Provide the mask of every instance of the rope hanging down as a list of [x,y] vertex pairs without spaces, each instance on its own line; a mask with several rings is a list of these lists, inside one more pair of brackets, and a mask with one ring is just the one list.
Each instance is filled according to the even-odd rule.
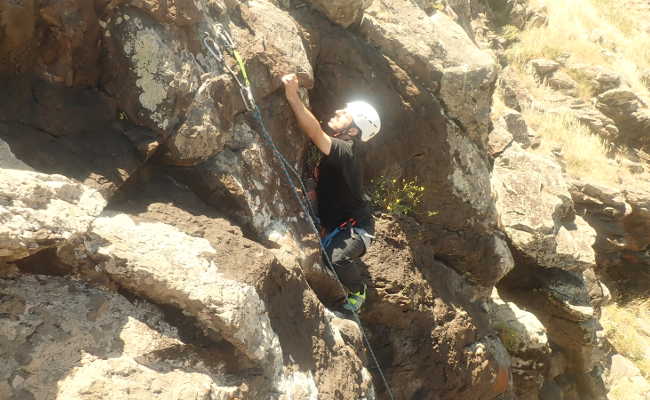
[[[307,193],[300,176],[290,163],[280,152],[269,133],[265,125],[259,108],[254,99],[243,59],[236,50],[233,40],[222,26],[217,26],[217,38],[228,53],[237,61],[243,80],[239,79],[238,75],[227,64],[220,46],[209,33],[205,32],[203,42],[207,49],[215,58],[218,62],[222,64],[238,85],[246,110],[252,112],[254,119],[258,122],[262,135],[272,151],[275,157],[279,160],[282,171],[290,185],[294,196],[300,205],[305,216],[309,216],[308,221],[310,226],[317,238],[321,237],[314,222],[315,214],[306,200],[298,194],[298,190],[289,172],[290,170],[296,176],[303,193]],[[359,327],[367,347],[375,364],[391,400],[395,399],[379,362],[365,333],[364,329],[357,313],[352,311],[353,316]],[[323,244],[319,239],[319,247],[327,266],[335,275],[338,285],[344,296],[348,295],[327,253]]]

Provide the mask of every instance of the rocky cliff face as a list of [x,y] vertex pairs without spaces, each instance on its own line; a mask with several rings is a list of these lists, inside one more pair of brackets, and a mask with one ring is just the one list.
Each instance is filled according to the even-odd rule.
[[[558,160],[530,152],[538,138],[515,109],[498,116],[492,108],[495,89],[511,88],[513,103],[520,102],[515,82],[499,78],[498,54],[490,49],[493,9],[473,1],[436,2],[400,0],[350,1],[95,0],[0,2],[0,188],[0,352],[7,361],[0,369],[0,398],[22,398],[383,399],[389,396],[363,340],[366,334],[396,399],[602,398],[602,340],[598,326],[599,308],[610,294],[595,272],[633,255],[642,266],[647,245],[647,198],[635,191],[612,192],[568,179]],[[309,144],[298,129],[280,87],[279,75],[302,71],[311,89],[301,94],[322,119],[349,99],[363,96],[376,105],[382,117],[382,134],[367,144],[366,177],[415,178],[426,190],[413,218],[377,213],[377,241],[362,261],[370,298],[360,317],[363,327],[335,309],[342,295],[339,284],[318,255],[318,242],[261,132],[261,124],[246,111],[237,83],[202,44],[206,33],[215,36],[220,26],[231,34],[245,63],[264,123],[279,149],[299,171],[308,157]],[[602,117],[626,133],[643,122],[638,106],[633,121],[616,111],[619,97],[602,93]],[[514,1],[508,11],[523,26],[542,17]],[[622,234],[624,245],[610,245],[611,229]],[[236,61],[227,56],[224,62],[236,69]]]

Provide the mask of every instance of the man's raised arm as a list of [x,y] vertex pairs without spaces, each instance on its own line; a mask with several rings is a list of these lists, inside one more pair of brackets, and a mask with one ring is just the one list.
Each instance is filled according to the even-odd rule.
[[318,121],[311,112],[304,104],[301,100],[298,94],[299,83],[296,74],[289,74],[282,77],[282,81],[285,88],[285,94],[298,122],[299,127],[303,132],[316,146],[324,155],[329,155],[332,143],[331,138],[322,130]]

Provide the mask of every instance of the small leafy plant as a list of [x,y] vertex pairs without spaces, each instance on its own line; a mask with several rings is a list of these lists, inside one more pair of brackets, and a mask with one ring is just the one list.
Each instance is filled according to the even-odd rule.
[[[407,179],[399,179],[382,176],[371,180],[372,188],[370,194],[372,205],[395,215],[415,215],[418,211],[425,190],[424,186],[419,185],[416,179],[411,180]],[[428,210],[427,216],[432,216],[437,213]]]

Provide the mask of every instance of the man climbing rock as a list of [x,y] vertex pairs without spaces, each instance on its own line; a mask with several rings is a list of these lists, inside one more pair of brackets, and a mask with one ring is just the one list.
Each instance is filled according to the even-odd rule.
[[337,110],[327,125],[327,133],[322,129],[318,121],[298,96],[299,81],[294,73],[282,77],[287,99],[304,134],[310,139],[323,155],[318,168],[317,184],[318,210],[320,221],[325,233],[323,244],[338,276],[349,291],[344,308],[353,312],[358,312],[366,298],[366,288],[355,260],[364,255],[373,238],[374,224],[372,215],[363,197],[363,186],[362,143],[368,141],[380,131],[380,119],[375,109],[367,103],[360,101],[348,103],[345,109]]

